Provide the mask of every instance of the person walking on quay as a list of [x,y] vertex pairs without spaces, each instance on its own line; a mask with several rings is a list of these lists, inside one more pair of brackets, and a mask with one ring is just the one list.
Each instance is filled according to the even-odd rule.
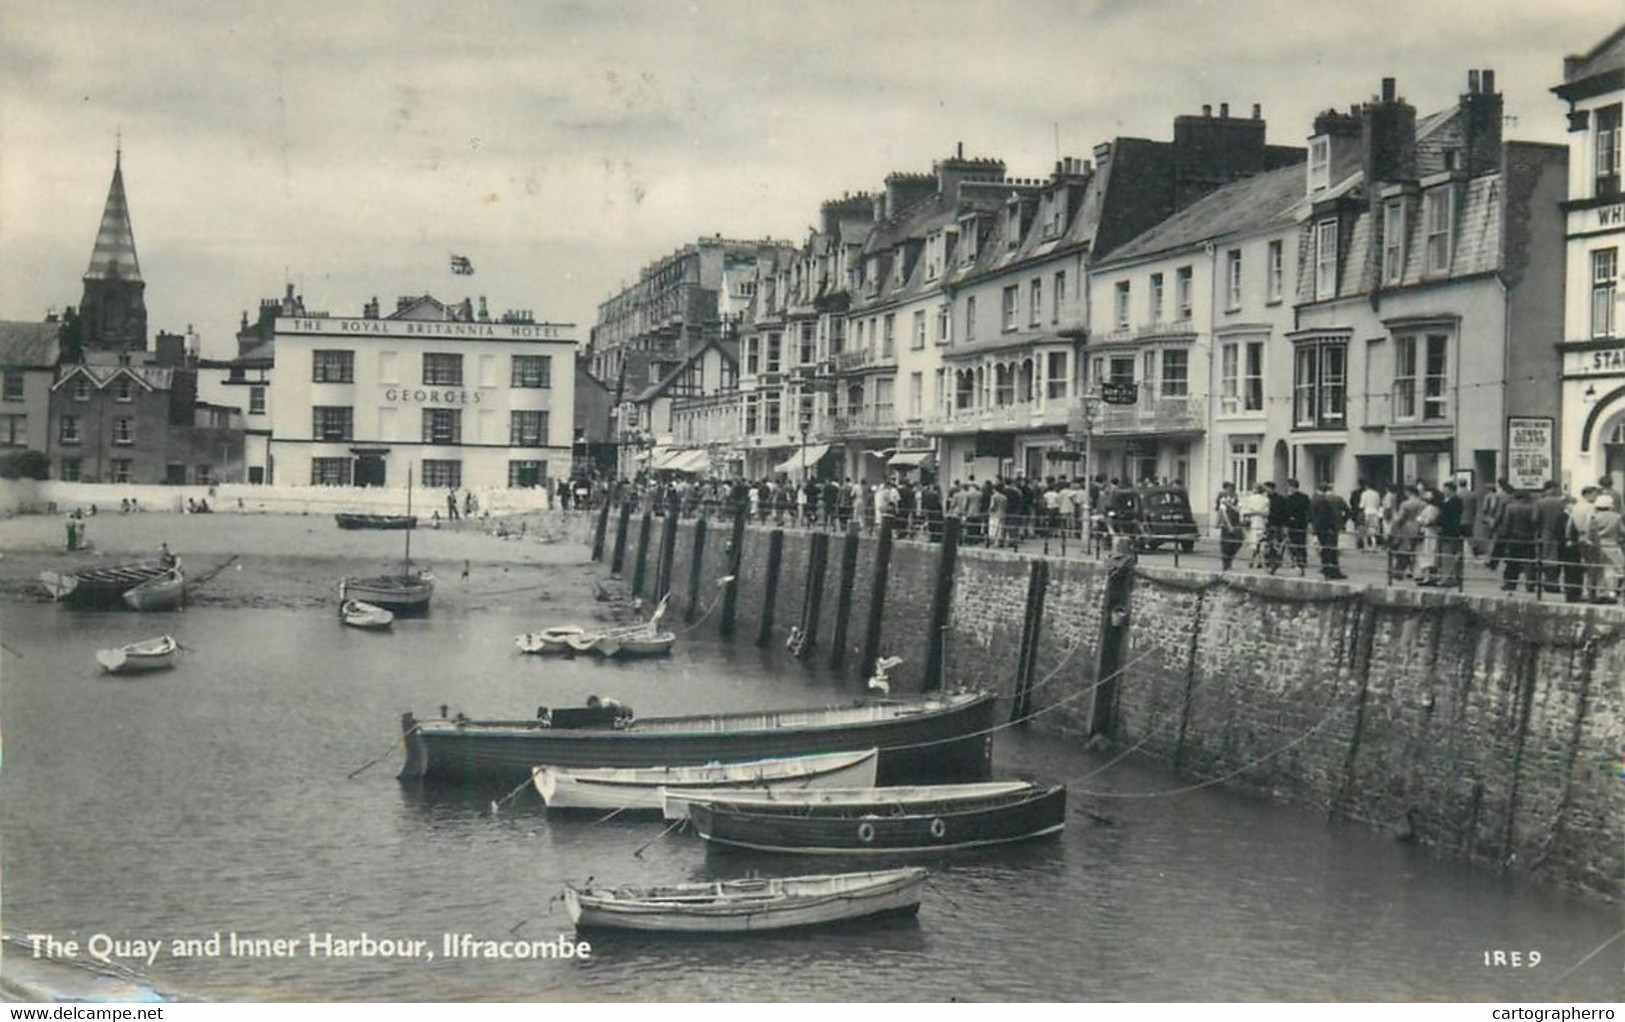
[[459,520],[459,511],[456,490],[454,488],[449,490],[447,497],[447,516],[449,521],[455,521]]
[[1424,484],[1418,484],[1416,491],[1423,504],[1416,512],[1416,522],[1419,534],[1414,579],[1418,585],[1433,586],[1439,582],[1439,568],[1440,540],[1439,523],[1442,513],[1437,493]]
[[1527,591],[1534,592],[1540,583],[1532,571],[1538,533],[1537,509],[1533,494],[1528,491],[1516,491],[1511,501],[1505,505],[1500,513],[1497,540],[1500,555],[1504,563],[1502,590],[1516,591],[1519,577],[1523,575]]
[[1439,585],[1452,588],[1460,586],[1462,579],[1463,541],[1464,524],[1471,521],[1465,500],[1454,481],[1447,481],[1443,488],[1438,525],[1438,535],[1440,566]]
[[933,482],[924,488],[920,496],[920,506],[924,521],[928,541],[934,543],[940,542],[943,534],[943,496],[937,483]]
[[1569,509],[1569,530],[1580,566],[1581,600],[1591,600],[1602,587],[1601,582],[1602,569],[1601,562],[1589,537],[1590,521],[1595,512],[1595,501],[1601,491],[1596,485],[1583,487],[1580,496]]
[[1240,499],[1240,511],[1247,529],[1250,552],[1248,567],[1256,569],[1264,562],[1270,503],[1263,484],[1255,484],[1247,494]]
[[1334,491],[1331,482],[1322,482],[1310,503],[1310,521],[1318,545],[1321,573],[1327,580],[1339,580],[1348,578],[1341,570],[1339,544],[1340,535],[1349,516],[1349,507],[1346,501]]
[[1617,603],[1625,593],[1625,521],[1622,517],[1615,498],[1607,492],[1599,492],[1587,528],[1587,540],[1595,550],[1600,563],[1602,576],[1598,592],[1592,597],[1595,603]]
[[1389,582],[1395,582],[1410,576],[1416,563],[1416,556],[1422,535],[1419,517],[1425,503],[1417,490],[1413,488],[1393,513],[1388,532],[1390,555]]
[[1540,581],[1546,593],[1560,592],[1562,561],[1560,550],[1563,541],[1566,522],[1566,501],[1559,485],[1554,479],[1546,483],[1536,504],[1539,566]]
[[1480,556],[1482,552],[1474,527],[1479,515],[1480,494],[1469,486],[1465,486],[1458,482],[1452,480],[1446,493],[1447,502],[1452,492],[1461,501],[1461,512],[1457,532],[1458,537],[1462,542],[1462,549],[1457,552],[1463,555],[1469,549],[1474,556]]
[[1300,489],[1298,480],[1290,477],[1287,481],[1287,492],[1283,500],[1288,543],[1291,559],[1301,576],[1307,571],[1307,544],[1311,509],[1309,496]]
[[1376,485],[1368,485],[1361,491],[1359,506],[1360,517],[1366,540],[1364,548],[1376,551],[1385,545],[1385,523],[1382,516],[1383,488]]
[[1222,570],[1228,571],[1231,567],[1235,556],[1242,546],[1244,531],[1240,504],[1233,482],[1227,481],[1222,484],[1221,491],[1215,503],[1215,527],[1219,535]]
[[1009,504],[1009,500],[1004,487],[989,483],[987,502],[987,522],[988,546],[997,548],[1005,545],[1005,536],[1006,516]]

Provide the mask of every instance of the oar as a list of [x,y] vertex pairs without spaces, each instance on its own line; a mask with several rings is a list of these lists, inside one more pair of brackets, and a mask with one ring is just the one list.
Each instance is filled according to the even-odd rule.
[[635,858],[640,858],[645,850],[657,842],[682,825],[687,822],[686,818],[679,818],[666,828],[657,836],[635,850],[633,854]]

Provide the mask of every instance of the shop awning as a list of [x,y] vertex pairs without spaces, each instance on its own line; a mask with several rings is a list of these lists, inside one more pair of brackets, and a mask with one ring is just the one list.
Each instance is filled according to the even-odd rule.
[[774,467],[773,472],[778,473],[799,473],[818,463],[830,451],[830,446],[826,444],[811,444],[802,449],[797,449],[792,456]]
[[704,474],[710,471],[710,459],[706,450],[696,449],[681,451],[667,466],[668,470],[694,474]]
[[650,452],[648,468],[657,471],[666,469],[672,460],[683,452],[672,448],[655,448]]
[[914,451],[900,451],[893,455],[887,462],[889,467],[927,467],[934,463],[934,452],[926,450],[916,450]]

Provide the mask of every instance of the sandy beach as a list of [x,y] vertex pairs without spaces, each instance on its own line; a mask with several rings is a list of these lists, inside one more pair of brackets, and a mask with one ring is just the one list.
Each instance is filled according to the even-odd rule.
[[[22,515],[0,520],[0,601],[40,603],[49,599],[37,581],[41,571],[71,572],[98,565],[154,557],[165,542],[181,560],[190,578],[201,577],[234,556],[236,560],[187,594],[190,605],[233,607],[335,607],[340,578],[375,574],[400,568],[406,534],[400,531],[340,530],[331,516],[221,513],[199,515],[144,512],[129,514],[99,514],[85,519],[90,549],[67,553],[64,516]],[[604,569],[588,560],[594,519],[592,514],[551,511],[417,528],[410,536],[413,567],[431,569],[437,580],[435,608],[456,611],[570,609],[572,621],[619,620],[627,613],[623,585],[606,579]]]

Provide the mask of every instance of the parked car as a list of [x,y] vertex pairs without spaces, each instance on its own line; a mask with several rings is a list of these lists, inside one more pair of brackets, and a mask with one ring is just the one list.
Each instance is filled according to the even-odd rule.
[[1186,491],[1181,487],[1158,486],[1116,490],[1103,501],[1104,526],[1113,534],[1133,536],[1138,549],[1156,549],[1165,543],[1177,544],[1181,551],[1190,552],[1194,547],[1199,532]]

